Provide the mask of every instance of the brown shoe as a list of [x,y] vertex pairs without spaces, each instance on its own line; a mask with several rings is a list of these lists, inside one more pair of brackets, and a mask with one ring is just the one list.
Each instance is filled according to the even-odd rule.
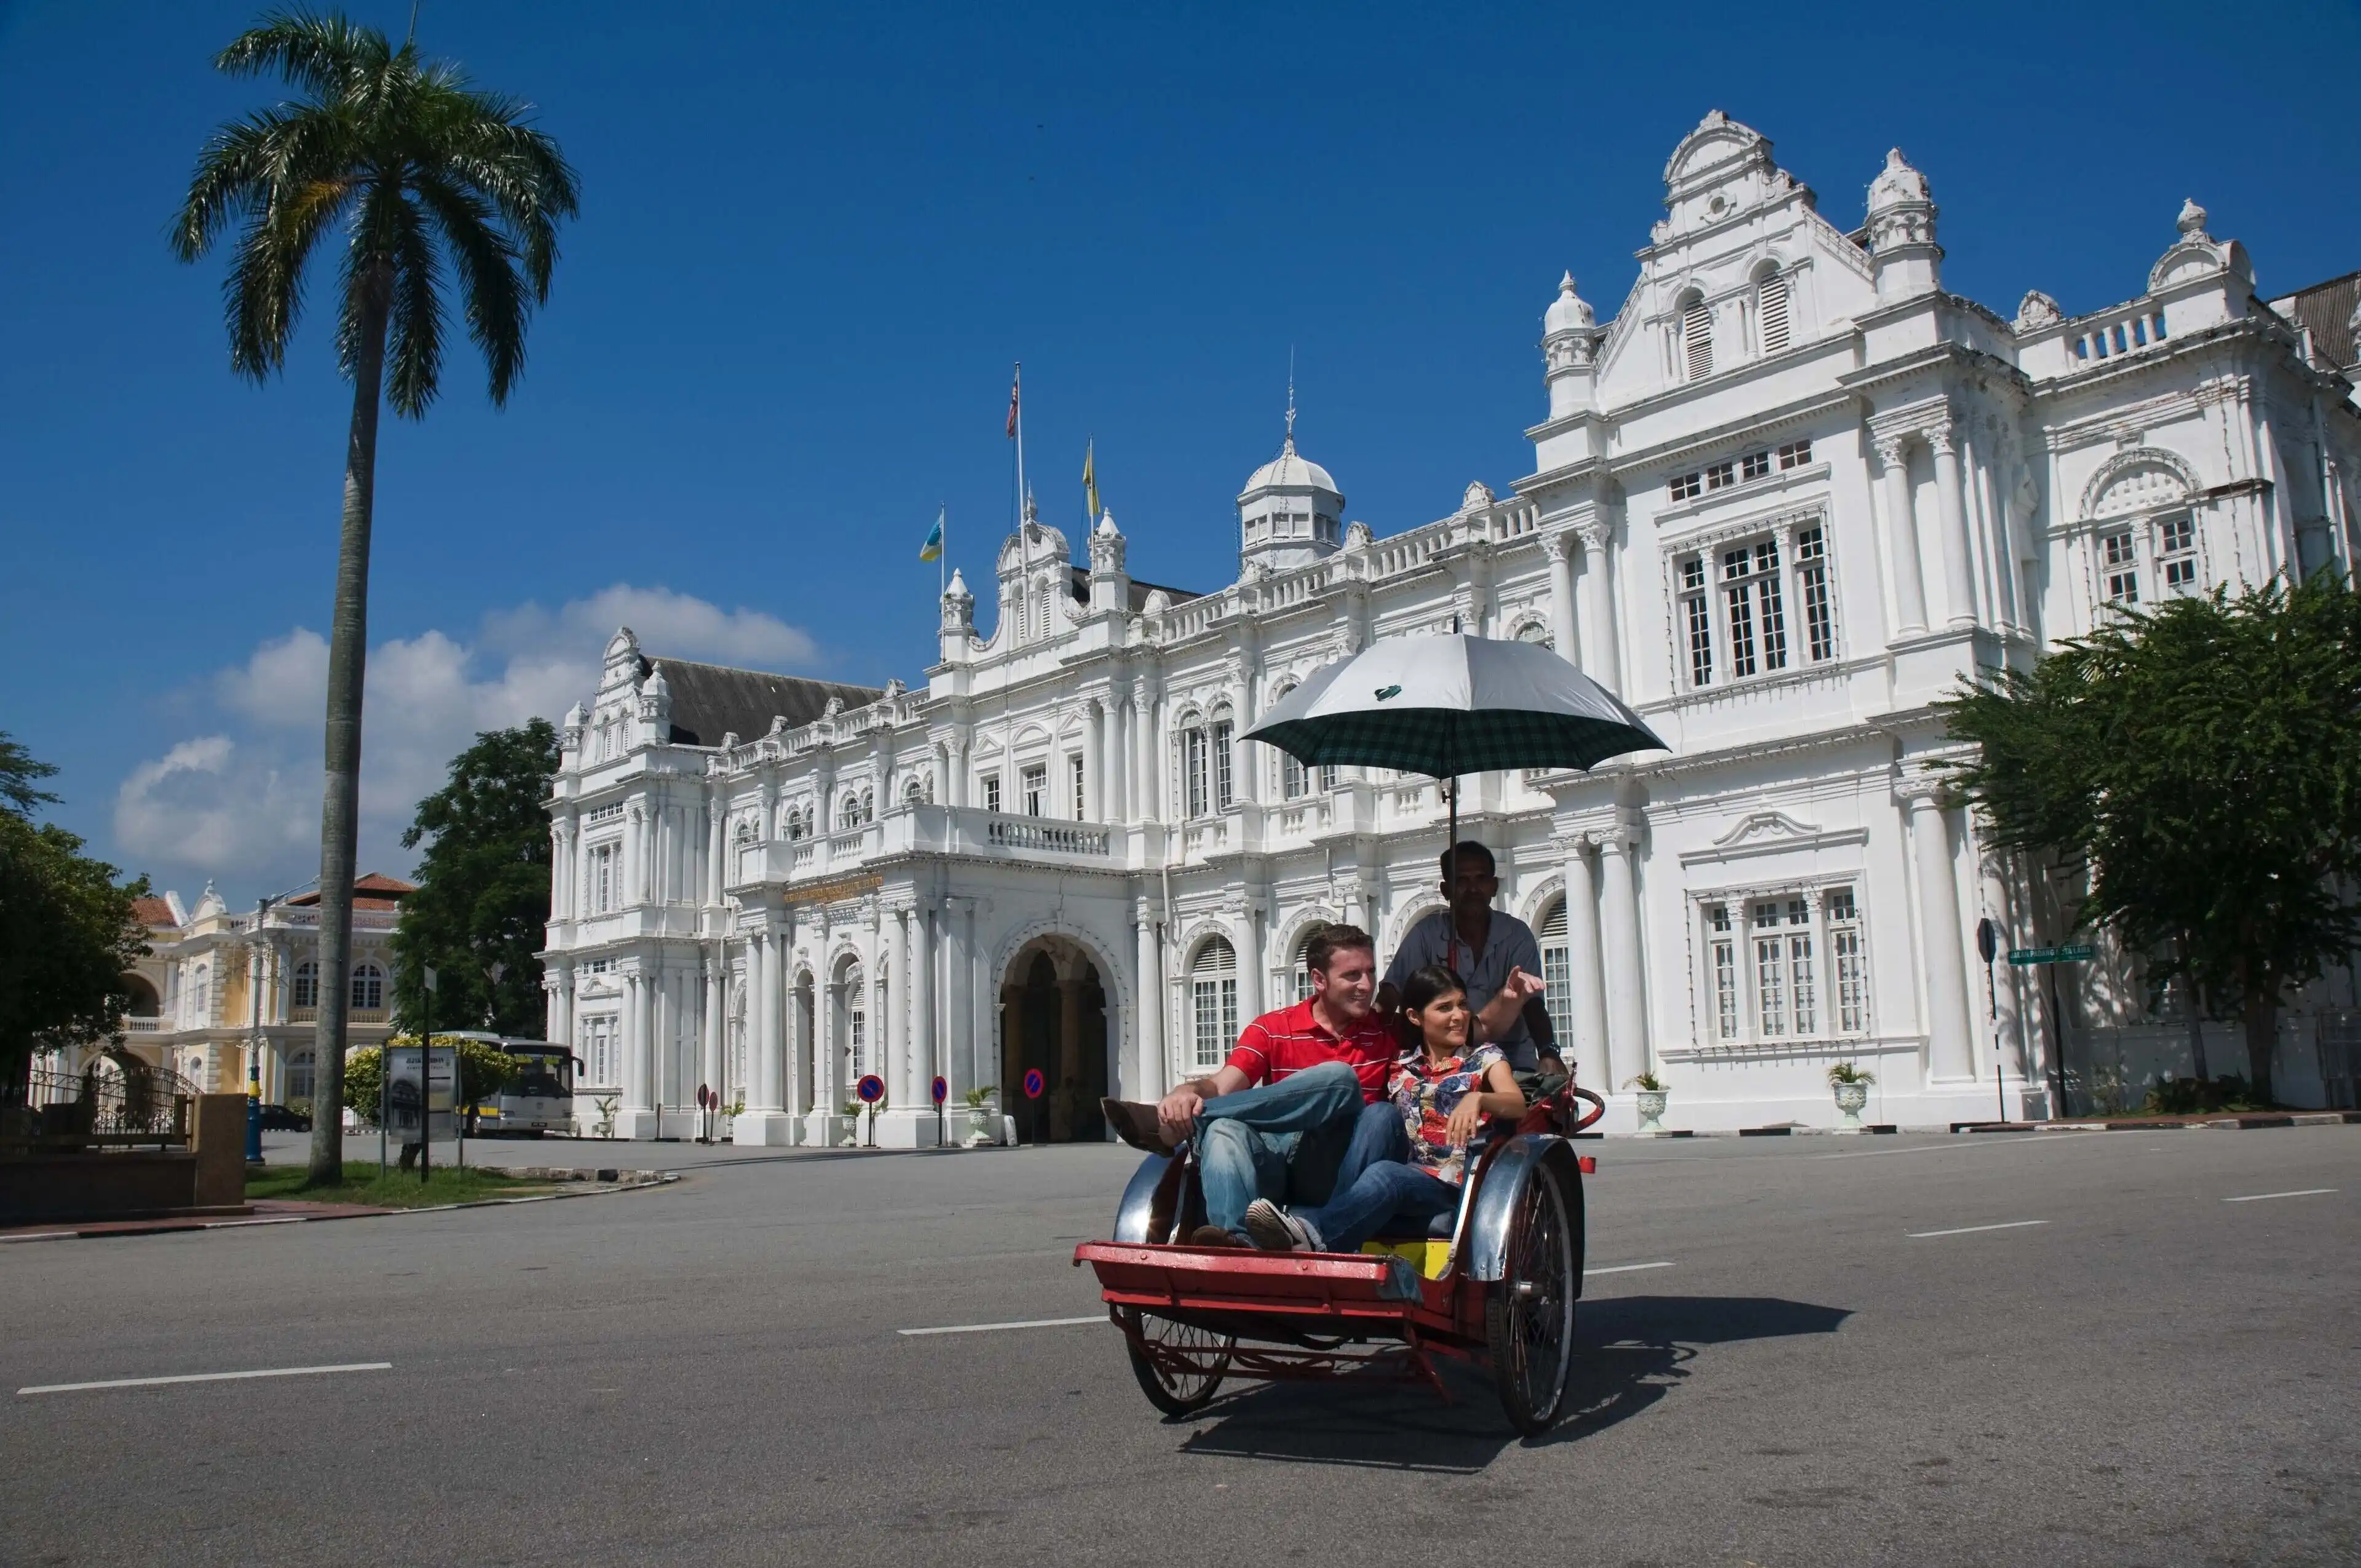
[[1237,1249],[1245,1245],[1230,1232],[1221,1227],[1210,1224],[1203,1224],[1195,1228],[1190,1234],[1188,1245],[1192,1247],[1203,1249]]
[[1103,1115],[1119,1138],[1129,1146],[1147,1153],[1168,1156],[1173,1152],[1173,1146],[1165,1140],[1155,1105],[1125,1102],[1108,1096],[1100,1102]]

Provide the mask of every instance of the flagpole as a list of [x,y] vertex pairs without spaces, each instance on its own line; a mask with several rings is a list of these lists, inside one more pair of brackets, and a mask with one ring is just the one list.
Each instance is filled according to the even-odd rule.
[[1016,400],[1018,497],[1018,521],[1021,528],[1027,499],[1028,495],[1024,476],[1024,425],[1021,395],[1021,362],[1016,362],[1015,380]]
[[938,555],[939,576],[939,597],[947,596],[948,554],[947,525],[947,501],[939,504],[939,543]]

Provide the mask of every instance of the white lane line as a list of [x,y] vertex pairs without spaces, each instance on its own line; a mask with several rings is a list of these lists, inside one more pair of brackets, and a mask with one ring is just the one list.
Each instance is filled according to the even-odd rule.
[[896,1330],[899,1335],[910,1337],[1053,1327],[1109,1322],[1108,1317],[1102,1314],[1093,1316],[945,1326]]
[[1582,1270],[1586,1277],[1663,1268],[1675,1266],[1669,1260],[1588,1268]]
[[33,1396],[76,1391],[369,1371],[392,1369],[389,1361],[203,1374],[141,1377],[25,1387],[16,1390],[18,1396]]
[[2222,1202],[2239,1203],[2281,1198],[2332,1194],[2340,1190],[2334,1189],[2312,1189],[2224,1198]]
[[1842,1160],[1959,1151],[1962,1149],[1985,1147],[2028,1142],[2041,1142],[2060,1146],[2069,1141],[2055,1135],[2032,1134],[2015,1136],[1961,1138],[1960,1142],[1894,1149],[1867,1150],[1810,1157],[1819,1160]]
[[2050,1223],[2045,1220],[2030,1220],[1932,1231],[1924,1233],[1905,1233],[1909,1239],[1922,1239],[2045,1225]]

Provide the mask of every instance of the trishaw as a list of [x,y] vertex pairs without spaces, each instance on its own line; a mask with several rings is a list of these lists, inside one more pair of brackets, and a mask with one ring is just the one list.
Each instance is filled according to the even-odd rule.
[[1545,1431],[1560,1415],[1573,1355],[1576,1305],[1581,1292],[1585,1238],[1581,1160],[1568,1139],[1603,1113],[1598,1096],[1558,1080],[1531,1085],[1521,1118],[1494,1117],[1473,1140],[1458,1208],[1433,1220],[1405,1223],[1350,1255],[1172,1245],[1168,1237],[1191,1234],[1204,1219],[1192,1147],[1144,1161],[1123,1194],[1112,1241],[1081,1245],[1073,1262],[1093,1266],[1142,1390],[1159,1409],[1180,1417],[1207,1405],[1226,1379],[1314,1379],[1364,1372],[1425,1383],[1449,1400],[1433,1358],[1487,1359],[1510,1422],[1529,1438]]

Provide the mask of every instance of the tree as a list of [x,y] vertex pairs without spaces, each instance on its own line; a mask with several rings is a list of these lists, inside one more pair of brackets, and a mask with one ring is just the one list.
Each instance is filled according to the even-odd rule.
[[1978,744],[1978,757],[1956,770],[1957,790],[1981,812],[1994,847],[2048,855],[2082,884],[2076,923],[2112,927],[2128,950],[2150,955],[2153,983],[2181,977],[2196,996],[2241,1017],[2256,1098],[2271,1102],[2270,1059],[2281,999],[2361,943],[2361,598],[2325,571],[2293,587],[2281,582],[2119,614],[2090,636],[2068,641],[2029,672],[1997,671],[1941,707],[1954,733]]
[[[456,1047],[458,1053],[461,1105],[469,1109],[514,1085],[522,1070],[520,1061],[489,1041],[457,1038],[439,1032],[431,1036],[435,1047]],[[379,1114],[385,1053],[378,1046],[355,1048],[348,1057],[343,1088],[342,1103],[373,1124]],[[392,1045],[414,1047],[418,1037],[415,1034],[393,1038]]]
[[539,1037],[546,1019],[539,949],[544,946],[550,908],[552,843],[544,803],[559,761],[559,738],[548,720],[535,718],[521,728],[482,733],[450,763],[447,785],[422,802],[401,842],[408,849],[425,842],[418,890],[404,898],[394,942],[401,977],[395,999],[395,1026],[414,1035],[420,1025],[423,966],[435,968],[438,982],[429,1022],[439,1027]]
[[[456,66],[423,61],[411,41],[394,49],[383,33],[335,16],[279,11],[233,41],[214,62],[233,76],[276,72],[302,96],[223,126],[203,148],[170,238],[182,261],[199,260],[228,228],[239,228],[224,302],[234,373],[262,382],[281,367],[300,312],[305,267],[332,234],[341,236],[335,342],[340,367],[354,383],[330,641],[320,879],[321,999],[314,1042],[320,1102],[338,1104],[345,1053],[374,475],[380,396],[401,416],[420,419],[439,391],[447,283],[455,274],[468,334],[488,361],[491,402],[503,405],[522,369],[530,310],[545,302],[556,253],[555,224],[577,211],[576,178],[553,140],[525,123],[530,105],[474,90]],[[309,1180],[330,1183],[341,1176],[341,1139],[334,1116],[314,1119]]]
[[60,828],[31,821],[33,810],[58,798],[34,783],[56,772],[0,732],[0,1107],[12,1111],[26,1104],[29,1058],[38,1048],[93,1043],[115,1034],[131,1001],[125,975],[148,949],[134,912],[134,900],[148,892],[144,879],[118,885],[115,867],[82,855],[82,839]]

